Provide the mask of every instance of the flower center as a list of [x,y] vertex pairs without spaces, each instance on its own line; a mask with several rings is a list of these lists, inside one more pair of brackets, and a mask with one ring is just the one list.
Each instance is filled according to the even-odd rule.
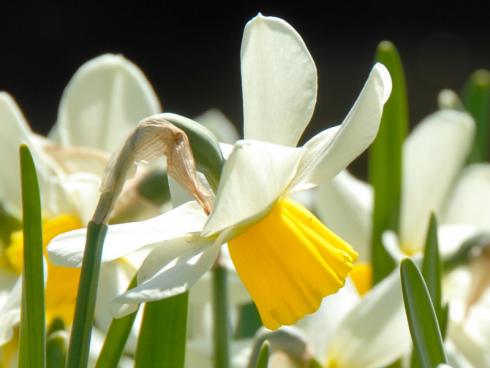
[[350,276],[359,294],[362,296],[370,290],[372,286],[372,268],[371,264],[367,263],[359,263],[355,265],[350,274]]
[[305,315],[318,309],[323,298],[338,291],[345,284],[345,279],[351,270],[357,254],[348,244],[327,228],[311,213],[301,205],[289,199],[280,199],[264,218],[249,227],[242,233],[228,242],[231,257],[241,278],[256,304],[264,325],[270,329],[275,329],[283,325],[292,324]]
[[[80,271],[79,269],[56,266],[47,261],[48,267],[48,276],[46,288],[46,311],[47,323],[50,324],[54,318],[61,318],[68,327],[72,324],[73,316],[76,300]],[[48,243],[57,235],[72,230],[81,228],[82,224],[78,218],[72,215],[62,214],[43,222],[42,231],[44,253]],[[23,235],[22,231],[12,232],[11,241],[6,251],[6,256],[10,265],[17,274],[21,275],[23,264]]]

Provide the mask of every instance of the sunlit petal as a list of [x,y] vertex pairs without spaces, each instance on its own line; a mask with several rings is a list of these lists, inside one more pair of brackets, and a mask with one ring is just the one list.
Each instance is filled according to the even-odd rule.
[[57,129],[63,144],[70,145],[92,147],[112,152],[124,139],[142,118],[160,112],[161,108],[157,98],[149,82],[138,67],[120,55],[106,54],[93,59],[83,65],[75,74],[64,91],[58,113]]
[[317,74],[314,62],[299,34],[287,23],[282,19],[271,17],[265,17],[260,14],[246,24],[243,37],[241,51],[241,63],[244,117],[244,135],[246,139],[256,139],[289,146],[295,146],[311,118],[316,101],[317,87]]
[[[109,226],[104,245],[102,258],[103,262],[111,261],[146,247],[157,244],[163,241],[178,238],[185,239],[188,233],[196,233],[201,231],[207,216],[196,202],[188,202],[180,207],[148,220]],[[51,263],[72,267],[81,267],[85,245],[86,229],[81,229],[62,234],[53,239],[48,248],[48,252]]]
[[476,226],[485,231],[490,231],[490,196],[490,165],[486,164],[475,164],[466,168],[458,180],[440,222],[451,224],[470,224]]
[[328,350],[328,355],[331,365],[337,363],[339,367],[366,368],[385,366],[409,351],[411,346],[411,339],[405,314],[400,283],[400,275],[399,270],[395,270],[392,274],[381,282],[356,305],[339,325],[337,332],[333,338]]
[[244,223],[252,221],[265,213],[281,196],[286,194],[288,187],[296,172],[298,163],[303,153],[302,149],[286,147],[263,142],[248,140],[238,141],[224,167],[216,198],[215,208],[204,228],[203,235],[208,236],[215,234],[232,226],[236,227]]
[[315,194],[314,208],[320,219],[331,229],[356,249],[360,256],[360,260],[366,261],[369,260],[369,250],[371,231],[371,216],[373,197],[373,193],[370,186],[352,176],[346,171],[342,171],[333,179],[319,186]]
[[161,244],[152,251],[143,264],[138,274],[139,281],[138,286],[115,298],[112,304],[113,315],[120,317],[132,312],[136,309],[137,304],[162,299],[180,294],[186,291],[195,284],[200,277],[213,265],[219,252],[220,247],[209,240],[195,236],[186,239],[171,241]]
[[402,199],[400,232],[400,236],[403,249],[412,253],[420,250],[423,244],[429,220],[430,213],[434,212],[438,215],[451,187],[464,164],[470,148],[474,132],[474,124],[472,119],[468,114],[452,110],[442,110],[431,115],[422,121],[414,130],[406,140],[404,147]]
[[300,165],[299,174],[295,184],[309,183],[315,185],[323,183],[332,178],[365,150],[372,142],[376,136],[378,131],[384,104],[390,95],[391,91],[391,76],[383,65],[378,63],[373,68],[357,100],[340,126],[329,129],[318,134],[308,141],[304,146],[307,150]]

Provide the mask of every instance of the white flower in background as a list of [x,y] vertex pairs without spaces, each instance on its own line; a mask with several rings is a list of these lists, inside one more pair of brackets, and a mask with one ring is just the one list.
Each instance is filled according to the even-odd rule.
[[[0,183],[0,202],[7,212],[18,219],[21,213],[20,175],[18,154],[20,143],[26,142],[32,151],[39,177],[43,215],[43,240],[45,245],[57,234],[85,226],[92,215],[99,196],[100,177],[108,157],[108,150],[114,149],[120,134],[127,134],[141,117],[160,111],[159,103],[150,85],[140,70],[120,55],[103,55],[84,64],[73,77],[65,90],[59,107],[58,120],[52,132],[50,140],[33,133],[12,98],[5,93],[0,93],[0,116],[2,121],[0,139],[0,155],[10,161],[2,165],[3,173]],[[1,248],[0,326],[0,346],[11,340],[20,318],[20,276],[22,269],[22,231],[15,231]],[[48,324],[55,318],[61,318],[67,326],[71,325],[78,286],[79,270],[55,266],[48,261],[48,274],[46,288],[46,311]],[[96,313],[96,326],[106,330],[112,318],[108,301],[126,289],[136,269],[128,263],[107,263],[101,270],[102,276]],[[15,350],[16,338],[3,349],[2,360],[7,367]]]
[[[490,231],[490,215],[487,204],[490,200],[490,166],[486,164],[471,165],[462,169],[470,148],[474,132],[473,122],[467,114],[452,110],[442,110],[430,116],[420,123],[410,135],[404,145],[404,161],[400,240],[392,232],[384,235],[387,247],[395,257],[400,258],[407,254],[420,254],[423,248],[430,212],[435,211],[439,224],[439,242],[442,254],[447,255],[455,251],[463,240],[477,233]],[[487,317],[490,305],[489,293],[485,291],[478,303],[467,309],[468,297],[472,289],[470,269],[463,267],[449,274],[443,281],[443,291],[445,300],[450,302],[450,320],[447,345],[449,354],[455,366],[485,366],[489,365],[487,331],[490,322]],[[371,225],[372,190],[368,185],[354,178],[346,172],[342,172],[334,180],[319,188],[317,198],[317,212],[323,221],[358,249],[364,261],[368,261]],[[391,305],[403,312],[401,293],[396,294],[380,294],[375,313],[387,315],[386,306]],[[351,325],[338,333],[346,336],[344,342],[359,334],[363,321],[358,319],[358,325],[347,321]],[[399,273],[397,269],[388,279],[396,289],[400,284]],[[357,314],[370,307],[362,300],[355,309]],[[387,321],[378,331],[397,330]],[[406,325],[394,319],[389,319],[401,329],[406,329]],[[403,333],[408,338],[404,345],[408,351],[410,344],[409,334]],[[369,342],[363,349],[374,351]],[[392,336],[387,336],[386,343],[393,341]],[[405,320],[404,313],[397,312],[401,318]],[[366,313],[366,319],[373,320],[370,315]],[[346,355],[344,350],[340,355]]]
[[[160,299],[185,292],[213,265],[222,243],[228,242],[231,257],[242,280],[256,303],[263,322],[270,328],[293,323],[306,314],[316,310],[324,296],[335,292],[342,287],[356,257],[356,251],[326,228],[306,209],[288,198],[291,192],[311,187],[330,179],[363,151],[376,136],[383,106],[391,91],[391,79],[385,67],[379,64],[375,65],[357,101],[341,125],[321,132],[301,147],[295,147],[312,115],[316,99],[317,81],[315,65],[303,41],[293,28],[283,20],[259,15],[246,25],[241,52],[245,139],[236,143],[224,167],[213,210],[208,219],[196,202],[190,202],[164,214],[146,221],[110,226],[107,234],[102,261],[110,261],[143,248],[153,249],[138,271],[138,286],[116,298],[114,302],[114,314],[121,316],[135,309],[138,303]],[[86,230],[79,230],[58,236],[49,247],[50,258],[57,264],[80,266]],[[161,114],[169,122],[185,118],[171,114]]]

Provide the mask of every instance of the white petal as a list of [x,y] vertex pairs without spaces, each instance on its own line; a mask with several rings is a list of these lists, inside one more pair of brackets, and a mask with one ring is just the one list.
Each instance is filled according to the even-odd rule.
[[476,164],[465,168],[453,191],[446,210],[440,222],[452,224],[469,224],[474,225],[485,231],[490,231],[490,206],[486,205],[490,202],[490,165],[486,164]]
[[[110,225],[105,239],[102,257],[103,262],[111,261],[129,254],[148,246],[154,245],[167,240],[178,238],[186,238],[189,233],[200,232],[207,217],[196,202],[189,202],[161,215],[144,221],[114,225]],[[54,264],[72,267],[80,267],[83,257],[83,252],[85,247],[86,229],[81,229],[62,234],[54,238],[47,247],[50,261]]]
[[161,244],[152,251],[143,264],[138,274],[139,284],[134,288],[115,298],[112,304],[113,314],[117,317],[121,317],[133,311],[139,303],[158,300],[181,294],[193,286],[204,273],[208,271],[215,261],[220,249],[219,245],[212,245],[213,241],[196,236],[187,239],[171,241]]
[[75,74],[64,91],[59,108],[57,125],[62,142],[67,145],[88,146],[112,152],[142,118],[160,112],[161,108],[157,98],[149,82],[138,67],[120,55],[106,54],[93,59],[83,65]]
[[411,339],[405,314],[400,284],[400,273],[398,268],[368,293],[349,313],[340,324],[336,334],[333,338],[328,350],[328,358],[337,362],[339,367],[366,368],[385,366],[409,351],[411,344]]
[[298,322],[297,326],[304,332],[308,339],[308,345],[316,359],[325,366],[326,362],[328,346],[334,334],[343,318],[347,315],[360,299],[353,283],[348,279],[346,285],[337,293],[324,299],[318,311],[311,315],[307,316]]
[[134,269],[122,260],[116,260],[116,261],[104,263],[101,268],[100,272],[99,283],[97,294],[95,314],[95,323],[102,331],[107,332],[113,317],[111,309],[111,303],[113,299],[127,290],[132,278],[137,273]]
[[470,148],[474,132],[474,124],[472,119],[468,114],[452,110],[442,110],[431,115],[419,124],[407,139],[404,146],[403,175],[400,234],[402,245],[406,251],[413,253],[419,250],[423,244],[429,220],[430,213],[434,212],[438,215],[451,187],[460,171],[465,161]]
[[[4,92],[0,92],[0,157],[2,157],[2,177],[0,183],[0,200],[10,213],[20,217],[21,200],[20,183],[20,172],[19,147],[21,143],[26,143],[33,149],[32,139],[33,134],[19,108],[11,96]],[[35,160],[36,158],[36,152],[32,152]],[[36,164],[39,165],[39,160],[36,160]]]
[[299,34],[287,23],[282,19],[271,17],[264,17],[260,14],[246,24],[244,32],[241,49],[241,64],[244,116],[244,135],[246,139],[256,139],[295,147],[312,116],[316,102],[317,88],[317,74],[314,62]]
[[391,76],[383,65],[378,63],[373,68],[357,100],[340,126],[328,129],[315,136],[303,146],[308,149],[300,165],[300,180],[317,185],[332,178],[365,150],[373,141],[377,134],[379,127],[384,104],[387,100],[391,92]]
[[371,233],[371,223],[373,196],[372,188],[368,185],[352,176],[346,171],[342,171],[333,179],[319,186],[315,194],[314,208],[320,219],[333,231],[356,249],[360,256],[360,260],[367,261],[370,259],[369,252],[369,248]]
[[302,156],[304,150],[249,140],[238,141],[224,167],[216,198],[215,207],[207,222],[203,231],[203,236],[209,236],[226,229],[257,218],[270,208],[287,190],[296,173],[298,163]]
[[403,260],[406,256],[401,249],[398,237],[394,231],[390,230],[385,230],[382,235],[382,243],[385,249],[393,260],[398,264]]
[[197,117],[193,119],[201,124],[211,131],[215,135],[219,142],[231,144],[235,143],[240,137],[236,127],[220,110],[216,109],[211,109]]
[[5,304],[0,306],[0,347],[6,343],[12,338],[13,334],[13,329],[20,321],[21,298],[22,296],[22,280],[20,276],[9,294],[9,296],[6,300]]
[[228,159],[231,154],[233,150],[234,145],[224,143],[220,143],[220,148],[222,152],[224,158],[227,159]]
[[473,225],[457,225],[459,224],[450,225],[443,224],[438,226],[438,238],[440,250],[442,257],[447,257],[453,254],[458,250],[465,240],[475,236],[482,231],[479,228]]
[[78,173],[54,178],[50,182],[51,193],[49,194],[50,201],[44,205],[53,213],[76,213],[84,225],[87,224],[93,215],[100,195],[99,186],[100,188],[100,178],[92,174],[86,173]]

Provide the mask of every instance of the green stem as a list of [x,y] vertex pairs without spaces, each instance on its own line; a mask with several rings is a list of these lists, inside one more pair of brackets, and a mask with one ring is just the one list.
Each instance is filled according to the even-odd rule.
[[230,352],[231,330],[229,320],[228,296],[227,283],[227,271],[225,267],[219,264],[219,259],[212,271],[213,287],[213,321],[214,327],[213,331],[214,345],[214,358],[215,368],[226,368],[230,367]]
[[101,262],[103,243],[107,230],[107,224],[91,222],[88,224],[86,246],[82,266],[78,293],[74,319],[68,352],[66,368],[84,368],[87,366],[89,354],[91,333],[93,324],[95,305]]

